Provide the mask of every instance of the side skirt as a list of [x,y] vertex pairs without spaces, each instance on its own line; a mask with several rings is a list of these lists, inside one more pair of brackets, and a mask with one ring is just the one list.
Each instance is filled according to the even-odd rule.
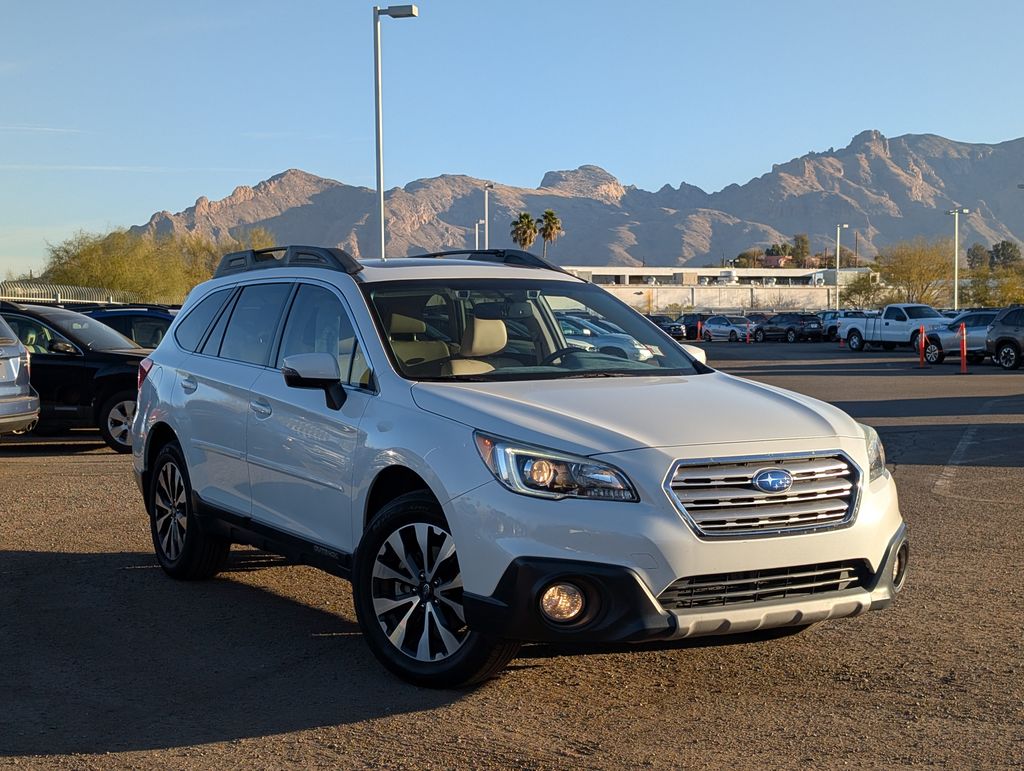
[[229,512],[206,502],[197,494],[193,493],[194,511],[204,531],[227,539],[234,543],[245,544],[284,557],[293,563],[312,566],[343,579],[351,580],[352,564],[352,554],[312,542],[255,521],[251,518]]

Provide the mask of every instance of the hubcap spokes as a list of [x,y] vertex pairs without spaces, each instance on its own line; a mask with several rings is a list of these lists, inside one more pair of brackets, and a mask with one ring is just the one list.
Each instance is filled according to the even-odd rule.
[[126,445],[130,443],[130,431],[136,407],[136,402],[126,400],[116,404],[110,412],[107,419],[107,428],[112,437],[120,444]]
[[373,568],[371,596],[377,621],[393,645],[403,653],[418,661],[428,662],[446,659],[460,649],[468,634],[462,602],[462,580],[452,536],[443,528],[425,523],[415,523],[401,527],[389,536],[377,554]]
[[157,538],[163,553],[168,560],[173,561],[180,556],[184,543],[187,527],[187,499],[183,477],[175,463],[169,462],[162,467],[158,475],[154,497],[154,519]]

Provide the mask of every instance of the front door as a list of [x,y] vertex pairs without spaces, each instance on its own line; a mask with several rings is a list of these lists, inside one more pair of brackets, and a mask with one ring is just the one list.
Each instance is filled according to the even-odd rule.
[[[247,454],[254,520],[338,551],[352,553],[352,503],[353,458],[365,439],[359,422],[371,397],[369,372],[343,300],[329,287],[309,283],[299,286],[287,319],[275,368],[264,371],[252,387],[247,432]],[[327,352],[337,356],[346,398],[339,410],[329,408],[324,390],[288,387],[280,370],[286,358],[294,354]]]

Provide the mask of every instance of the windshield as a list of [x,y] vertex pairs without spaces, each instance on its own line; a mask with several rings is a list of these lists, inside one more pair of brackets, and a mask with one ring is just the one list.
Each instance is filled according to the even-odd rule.
[[113,350],[139,348],[137,344],[100,322],[78,313],[59,309],[47,309],[41,315],[71,340],[89,350]]
[[744,326],[749,323],[748,319],[744,317],[728,317],[728,323],[739,326]]
[[907,306],[904,309],[908,317],[912,319],[937,318],[944,318],[940,313],[930,306],[918,305],[920,306]]
[[[396,371],[409,379],[434,381],[462,380],[479,381],[663,375],[672,376],[697,374],[698,368],[674,341],[623,303],[595,285],[575,282],[486,279],[375,282],[362,286]],[[610,334],[605,325],[623,331]]]

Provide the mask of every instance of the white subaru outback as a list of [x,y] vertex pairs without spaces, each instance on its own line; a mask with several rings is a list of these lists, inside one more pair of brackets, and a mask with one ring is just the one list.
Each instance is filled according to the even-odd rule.
[[[394,673],[419,684],[448,687],[478,682],[503,668],[522,642],[638,642],[806,625],[888,606],[905,581],[909,548],[895,490],[877,433],[824,402],[720,373],[607,292],[523,251],[490,250],[360,262],[338,249],[294,247],[227,254],[213,279],[196,288],[160,346],[140,367],[140,391],[133,431],[134,468],[148,511],[157,559],[167,574],[180,579],[210,578],[223,567],[232,543],[249,544],[352,580],[357,619],[374,654]],[[615,324],[652,356],[636,359],[569,344],[558,321],[570,314]]]

